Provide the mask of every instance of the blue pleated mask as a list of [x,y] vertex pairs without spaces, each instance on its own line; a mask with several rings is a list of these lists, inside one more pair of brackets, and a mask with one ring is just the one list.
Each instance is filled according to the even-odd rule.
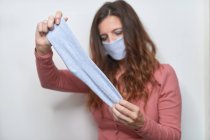
[[111,107],[122,99],[122,97],[119,92],[106,76],[97,66],[92,60],[84,51],[81,46],[79,42],[71,30],[66,23],[64,19],[62,19],[60,24],[58,25],[54,25],[54,29],[47,34],[47,38],[51,43],[70,71],[72,73],[82,81],[90,88],[91,88],[94,93],[100,97],[105,103]]

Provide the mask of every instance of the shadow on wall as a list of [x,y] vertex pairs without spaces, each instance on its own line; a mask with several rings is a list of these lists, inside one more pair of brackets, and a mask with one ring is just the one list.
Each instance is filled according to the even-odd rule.
[[69,97],[65,98],[62,100],[58,102],[53,106],[55,112],[56,111],[72,110],[75,110],[81,107],[87,106],[87,95],[83,94],[78,95],[77,93],[75,94],[71,94]]
[[192,122],[200,122],[199,117],[200,119],[200,115],[202,115],[199,110],[198,106],[198,102],[197,102],[195,97],[189,92],[188,91],[183,84],[180,83],[180,86],[182,98],[182,119],[181,123],[182,131],[182,140],[186,140],[188,139],[192,140],[196,140],[200,139],[198,135],[198,138],[192,137],[190,138],[190,134],[196,134],[196,133],[200,134],[200,131],[199,133],[197,132],[201,130],[198,125],[196,129],[194,126],[194,123]]
[[[88,109],[87,104],[87,95],[83,94],[73,93],[68,96],[64,96],[66,97],[61,99],[53,103],[52,107],[53,113],[53,123],[55,123],[56,137],[59,139],[73,139],[90,140],[97,139],[97,130],[95,122],[93,119],[92,115]],[[80,131],[77,130],[82,130]]]

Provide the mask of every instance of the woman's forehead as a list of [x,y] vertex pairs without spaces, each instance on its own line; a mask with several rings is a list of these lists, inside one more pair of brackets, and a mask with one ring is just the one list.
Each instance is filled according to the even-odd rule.
[[107,16],[99,25],[98,27],[99,29],[100,34],[106,33],[108,32],[110,32],[114,29],[123,27],[122,26],[122,24],[119,18],[120,17],[114,16]]

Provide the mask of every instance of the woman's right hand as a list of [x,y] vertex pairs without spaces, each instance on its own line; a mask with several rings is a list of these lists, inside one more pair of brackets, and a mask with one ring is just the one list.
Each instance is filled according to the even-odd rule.
[[[37,24],[35,35],[35,39],[36,49],[37,53],[41,54],[45,54],[49,52],[51,49],[51,45],[46,36],[49,30],[53,30],[54,24],[60,24],[60,21],[62,17],[62,13],[61,11],[57,11],[55,15],[56,16],[49,16],[47,20],[44,20]],[[67,18],[63,18],[66,20],[67,20]]]

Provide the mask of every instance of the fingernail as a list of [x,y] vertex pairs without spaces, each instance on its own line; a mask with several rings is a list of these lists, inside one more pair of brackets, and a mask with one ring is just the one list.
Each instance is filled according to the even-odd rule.
[[59,19],[56,19],[56,24],[59,24]]
[[54,29],[54,26],[53,26],[49,29],[52,30]]

